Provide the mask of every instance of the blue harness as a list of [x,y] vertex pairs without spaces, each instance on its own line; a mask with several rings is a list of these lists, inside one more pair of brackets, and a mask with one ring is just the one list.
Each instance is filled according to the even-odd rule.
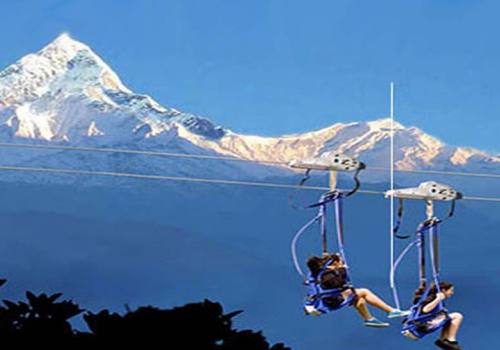
[[323,267],[316,277],[309,273],[305,282],[307,289],[307,295],[304,302],[304,309],[307,314],[316,315],[324,314],[336,310],[340,309],[348,305],[352,305],[356,296],[354,291],[346,298],[342,297],[342,292],[349,289],[353,289],[348,276],[346,282],[342,288],[325,289],[321,287],[321,281],[323,276],[332,260],[329,260]]
[[[413,339],[419,339],[440,329],[447,325],[451,320],[448,314],[448,312],[443,303],[441,302],[430,312],[426,313],[422,312],[424,307],[423,303],[427,298],[431,289],[430,285],[416,303],[412,306],[410,315],[403,321],[402,334]],[[433,323],[432,321],[439,317],[444,317],[439,322]]]
[[[301,269],[297,256],[296,247],[299,238],[313,223],[320,222],[321,234],[323,241],[323,253],[327,253],[326,240],[327,236],[326,221],[327,204],[333,204],[334,206],[338,247],[340,255],[345,264],[347,264],[344,246],[342,200],[345,195],[340,192],[335,192],[323,195],[318,203],[314,204],[308,207],[319,207],[319,211],[316,216],[299,230],[293,239],[291,247],[294,264],[297,271],[305,280],[307,295],[304,301],[304,309],[306,314],[316,316],[340,309],[348,305],[352,305],[355,300],[356,296],[349,277],[348,269],[346,266],[346,280],[343,288],[327,289],[321,288],[321,280],[327,269],[327,267],[332,261],[328,261],[322,268],[316,277],[310,273],[306,276]],[[342,292],[350,288],[353,292],[346,298],[342,297]]]
[[[427,286],[422,294],[411,308],[411,314],[403,320],[402,334],[412,339],[417,340],[442,328],[448,324],[451,320],[442,300],[431,312],[423,313],[424,303],[428,297],[433,286],[425,280],[425,235],[428,231],[431,243],[429,247],[432,269],[432,279],[436,288],[437,293],[441,292],[439,285],[440,281],[439,267],[437,261],[438,225],[442,222],[436,218],[432,220],[422,223],[417,230],[417,240],[409,244],[397,260],[395,269],[405,254],[409,251],[411,247],[418,245],[420,249],[421,265],[421,283],[425,283]],[[431,322],[439,317],[443,318],[438,322]]]

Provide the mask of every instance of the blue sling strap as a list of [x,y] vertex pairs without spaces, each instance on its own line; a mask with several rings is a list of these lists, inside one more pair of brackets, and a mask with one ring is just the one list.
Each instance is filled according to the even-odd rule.
[[[411,314],[403,321],[402,334],[413,339],[419,339],[440,329],[448,324],[451,320],[442,300],[434,309],[427,313],[422,312],[425,306],[424,303],[428,297],[434,284],[437,293],[441,293],[440,284],[440,277],[437,253],[437,247],[430,243],[429,249],[432,271],[432,277],[433,285],[429,283],[422,294],[411,308]],[[419,226],[418,233],[419,237],[418,240],[420,245],[424,244],[424,235],[428,232],[431,243],[437,242],[439,231],[440,220],[436,219],[425,222]],[[443,317],[441,321],[435,323],[431,322],[441,316]]]
[[[296,234],[292,241],[291,248],[294,265],[296,270],[305,280],[305,284],[307,287],[307,295],[304,302],[304,309],[307,314],[316,315],[323,314],[352,304],[355,299],[355,295],[349,274],[344,243],[343,220],[343,199],[345,195],[338,191],[327,193],[320,197],[319,202],[309,206],[311,208],[319,207],[318,214],[301,228]],[[306,276],[300,266],[297,254],[297,242],[305,231],[316,222],[320,222],[320,229],[323,245],[323,253],[327,253],[327,230],[326,219],[327,209],[329,205],[333,205],[334,209],[336,229],[336,237],[339,253],[346,267],[345,285],[341,288],[331,289],[325,289],[321,287],[321,279],[327,267],[331,260],[324,265],[316,277],[310,273]],[[352,289],[353,293],[344,299],[341,294],[347,289]],[[333,299],[338,299],[339,303],[332,303]]]

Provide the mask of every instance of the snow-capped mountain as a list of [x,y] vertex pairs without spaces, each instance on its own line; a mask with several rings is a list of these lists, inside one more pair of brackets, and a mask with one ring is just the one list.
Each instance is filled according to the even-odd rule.
[[[220,138],[216,140],[209,140],[196,136],[191,138],[192,142],[205,148],[210,148],[220,153],[242,157],[249,159],[261,159],[277,161],[323,156],[333,152],[338,152],[357,157],[369,165],[380,167],[389,167],[390,130],[392,121],[388,118],[365,122],[337,123],[327,128],[307,133],[277,137],[270,137],[248,136],[227,132]],[[395,164],[398,169],[410,170],[415,169],[429,169],[470,168],[493,167],[500,168],[500,157],[489,155],[485,152],[470,148],[450,146],[414,127],[406,127],[396,122],[394,124]]]
[[2,129],[13,131],[12,135],[21,138],[38,139],[50,141],[67,141],[78,142],[83,138],[98,141],[102,135],[106,143],[113,142],[112,137],[117,137],[119,142],[130,136],[133,140],[160,135],[168,136],[174,126],[173,122],[182,125],[192,133],[201,133],[205,137],[221,137],[224,131],[205,119],[162,106],[148,96],[136,94],[125,87],[117,75],[87,46],[70,38],[68,34],[63,34],[36,54],[29,54],[0,73],[0,107],[2,111]]
[[[220,154],[252,160],[283,162],[306,157],[327,156],[331,151],[344,153],[358,157],[370,166],[387,167],[390,137],[390,119],[381,119],[367,122],[337,123],[325,129],[306,133],[279,137],[262,137],[239,134],[216,125],[207,119],[161,105],[149,96],[135,93],[126,87],[115,72],[86,45],[75,40],[65,33],[38,52],[26,56],[0,72],[0,142],[39,143],[174,151],[195,154]],[[199,161],[184,159],[133,158],[119,155],[79,154],[57,151],[36,151],[0,149],[3,164],[29,165],[107,170],[136,171],[174,175],[199,175],[236,178],[283,174],[284,168],[234,162],[219,162],[208,165]],[[500,169],[500,158],[474,149],[449,146],[416,128],[395,124],[396,166],[401,169],[454,169],[483,170]]]
[[[201,148],[190,142],[186,135],[198,135],[206,140],[219,138],[226,132],[220,127],[215,125],[207,119],[162,106],[148,96],[134,93],[128,89],[106,63],[87,46],[71,38],[67,34],[63,34],[36,54],[30,54],[0,72],[0,141],[5,142],[21,142],[132,148],[176,151],[184,153],[213,154],[213,150]],[[118,155],[80,154],[56,151],[32,151],[9,149],[1,149],[2,164],[49,166],[64,166],[74,168],[129,171],[184,175],[188,174],[223,175],[232,178],[251,175],[263,176],[277,173],[275,169],[253,164],[221,162],[215,167],[192,160],[181,159],[126,157]]]

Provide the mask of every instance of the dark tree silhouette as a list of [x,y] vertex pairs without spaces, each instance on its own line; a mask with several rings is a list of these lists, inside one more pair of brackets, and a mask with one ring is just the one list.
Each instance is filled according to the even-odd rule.
[[28,303],[22,302],[17,303],[6,300],[2,301],[6,307],[0,307],[0,339],[4,340],[29,341],[33,342],[50,341],[68,341],[74,339],[75,334],[68,320],[73,317],[83,312],[76,304],[70,301],[57,302],[62,294],[55,294],[49,297],[45,294],[41,294],[37,296],[30,292],[26,292]]
[[[270,350],[269,344],[260,332],[255,332],[248,330],[240,332],[232,329],[232,319],[243,311],[237,311],[224,315],[222,305],[206,300],[200,303],[189,304],[169,310],[163,310],[152,307],[142,307],[123,316],[104,310],[97,314],[88,313],[83,316],[94,336],[94,342],[109,344],[143,344],[147,343],[177,345],[181,345],[185,348],[194,349],[247,350]],[[282,344],[277,344],[271,350],[283,350],[288,349]]]
[[[27,344],[36,343],[38,347],[45,345],[63,344],[70,347],[83,346],[87,348],[103,345],[114,348],[147,345],[147,349],[172,349],[179,348],[203,350],[291,350],[281,343],[270,347],[262,333],[249,330],[233,330],[232,319],[243,311],[236,311],[225,315],[221,304],[207,300],[167,310],[160,309],[152,306],[142,307],[122,315],[104,310],[97,313],[87,312],[83,317],[91,332],[82,332],[73,330],[68,320],[84,312],[78,305],[71,301],[58,301],[62,294],[49,295],[44,294],[36,295],[27,291],[27,302],[15,302],[4,300],[4,306],[0,306],[0,338],[4,344],[14,344],[18,347]],[[6,281],[0,280],[0,286]]]
[[224,341],[220,349],[223,350],[285,350],[290,348],[285,347],[283,343],[278,343],[270,348],[268,343],[263,336],[261,332],[254,332],[250,330],[246,330],[242,331],[233,331]]

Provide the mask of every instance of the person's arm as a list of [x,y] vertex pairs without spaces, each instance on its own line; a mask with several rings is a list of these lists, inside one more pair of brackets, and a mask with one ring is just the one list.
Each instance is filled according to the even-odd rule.
[[425,313],[429,313],[430,312],[435,308],[436,308],[441,301],[445,299],[445,297],[443,293],[438,293],[435,299],[423,307],[422,311]]

